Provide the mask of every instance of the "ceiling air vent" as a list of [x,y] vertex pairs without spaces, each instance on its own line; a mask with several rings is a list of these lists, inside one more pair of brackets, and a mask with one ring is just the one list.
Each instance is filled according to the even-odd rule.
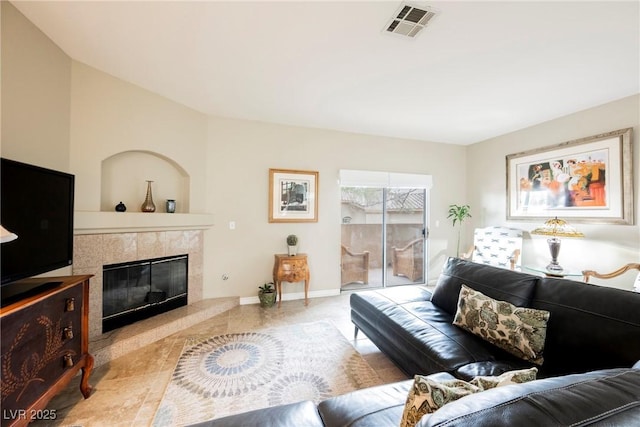
[[385,29],[386,32],[407,36],[412,38],[418,35],[421,31],[431,20],[437,13],[429,7],[418,7],[403,3],[397,13],[390,21]]

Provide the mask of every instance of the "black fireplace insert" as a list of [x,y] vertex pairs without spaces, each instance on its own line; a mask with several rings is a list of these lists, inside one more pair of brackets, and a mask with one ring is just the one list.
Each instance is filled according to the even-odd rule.
[[176,308],[187,305],[188,283],[188,255],[181,255],[107,265],[103,266],[103,316],[102,327],[103,333]]

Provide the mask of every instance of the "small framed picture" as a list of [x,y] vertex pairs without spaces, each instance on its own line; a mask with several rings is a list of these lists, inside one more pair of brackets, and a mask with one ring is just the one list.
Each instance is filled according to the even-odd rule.
[[269,222],[318,222],[318,181],[319,173],[315,171],[308,171],[277,169],[269,169]]

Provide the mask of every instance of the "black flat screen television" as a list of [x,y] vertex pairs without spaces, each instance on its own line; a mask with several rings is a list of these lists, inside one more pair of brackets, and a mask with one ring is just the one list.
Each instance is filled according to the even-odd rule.
[[2,158],[0,162],[1,184],[0,201],[0,222],[4,228],[19,236],[16,240],[4,243],[0,247],[1,264],[0,264],[3,299],[12,284],[20,280],[71,265],[73,258],[74,181],[74,175]]

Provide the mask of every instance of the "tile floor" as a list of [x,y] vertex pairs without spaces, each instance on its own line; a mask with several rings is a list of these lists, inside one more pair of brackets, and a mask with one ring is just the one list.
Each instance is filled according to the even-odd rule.
[[89,399],[84,400],[79,391],[79,375],[72,381],[67,388],[50,401],[47,409],[55,411],[57,419],[53,421],[40,421],[30,424],[34,427],[51,426],[117,427],[150,425],[181,352],[186,336],[212,336],[226,333],[243,332],[295,323],[329,320],[338,328],[386,383],[408,379],[405,375],[360,332],[357,341],[353,339],[354,328],[350,321],[349,293],[334,297],[311,299],[309,305],[305,307],[303,301],[285,301],[280,308],[276,307],[265,309],[257,305],[238,306],[196,325],[149,345],[129,355],[123,356],[95,369],[89,381],[95,390]]
[[[383,270],[380,268],[369,268],[369,282],[365,284],[361,282],[355,282],[342,285],[341,289],[344,291],[357,291],[382,288]],[[408,278],[401,275],[395,276],[392,273],[390,266],[387,270],[386,286],[390,287],[399,285],[418,284],[423,284],[423,279],[413,282]]]

